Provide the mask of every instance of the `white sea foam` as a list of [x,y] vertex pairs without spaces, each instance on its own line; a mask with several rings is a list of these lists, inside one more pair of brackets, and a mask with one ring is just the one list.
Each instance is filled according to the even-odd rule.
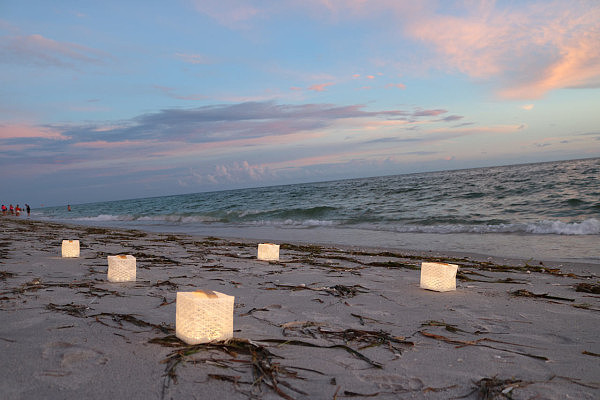
[[600,234],[600,220],[594,218],[590,218],[581,222],[567,223],[559,221],[542,221],[538,223],[529,225],[527,232],[538,234],[550,234],[573,235],[595,235]]
[[101,214],[101,215],[86,217],[77,217],[72,219],[79,221],[89,221],[93,222],[94,221],[98,222],[121,221],[130,221],[134,220],[134,217],[126,214],[124,215]]
[[519,233],[542,234],[575,235],[596,235],[600,234],[600,220],[593,218],[578,222],[567,223],[560,221],[552,221],[546,220],[532,223],[520,224],[473,225],[459,224],[437,225],[426,226],[406,225],[396,226],[394,231],[398,232],[431,233],[447,234],[456,233]]

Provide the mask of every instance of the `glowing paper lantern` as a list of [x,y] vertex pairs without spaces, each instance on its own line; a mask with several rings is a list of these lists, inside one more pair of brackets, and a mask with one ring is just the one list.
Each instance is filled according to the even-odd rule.
[[280,246],[275,244],[269,243],[262,243],[258,245],[258,253],[257,257],[259,260],[274,261],[279,260],[279,250]]
[[440,292],[456,290],[456,274],[458,269],[458,265],[443,263],[423,262],[421,266],[421,271],[420,286],[421,288]]
[[233,337],[233,317],[234,301],[235,297],[212,291],[203,291],[199,290],[194,292],[177,292],[176,305],[176,336],[180,339],[188,344],[196,344],[225,340]]
[[117,255],[115,256],[108,256],[108,281],[113,282],[117,282],[136,281],[136,258],[130,255]]
[[80,244],[79,240],[63,240],[61,249],[62,257],[79,257],[80,253]]

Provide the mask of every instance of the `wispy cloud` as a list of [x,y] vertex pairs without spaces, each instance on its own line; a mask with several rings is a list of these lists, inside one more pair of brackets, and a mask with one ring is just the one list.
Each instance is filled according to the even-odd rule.
[[180,53],[176,53],[175,56],[179,59],[186,63],[193,64],[210,64],[214,61],[212,61],[206,56],[200,54]]
[[388,83],[386,86],[387,88],[391,88],[406,89],[406,85],[405,85],[401,83]]
[[28,65],[63,67],[76,68],[78,64],[82,63],[87,64],[103,64],[109,56],[104,52],[74,43],[57,41],[38,34],[24,36],[6,36],[0,37],[0,60],[6,63],[14,63]]
[[193,0],[192,3],[197,11],[210,17],[227,27],[234,29],[238,29],[247,27],[246,23],[262,14],[267,13],[267,7],[261,8],[253,5],[248,2],[241,2],[234,0]]
[[414,38],[431,45],[444,57],[444,63],[476,79],[495,79],[500,81],[498,92],[501,97],[519,99],[539,98],[551,90],[579,87],[598,87],[600,83],[600,7],[593,2],[583,0],[570,2],[532,2],[518,9],[511,7],[511,3],[482,1],[474,8],[472,2],[464,2],[462,7],[451,15],[440,12],[422,13],[417,17],[406,21],[406,32]]
[[167,87],[166,86],[154,85],[154,88],[161,92],[169,97],[174,98],[180,100],[188,100],[193,101],[206,99],[206,96],[195,94],[197,95],[185,95],[177,94],[175,88]]
[[314,84],[307,89],[318,92],[322,92],[326,90],[326,88],[333,85],[333,83],[329,82],[330,83]]
[[0,140],[31,138],[43,139],[60,140],[66,140],[70,138],[63,134],[60,130],[49,127],[40,127],[28,124],[7,124],[5,125],[0,125]]
[[[220,20],[237,21],[273,15],[284,10],[303,10],[313,17],[323,19],[323,15],[329,15],[331,23],[359,18],[375,21],[385,15],[396,15],[399,38],[410,38],[434,50],[437,59],[428,66],[452,72],[462,73],[478,81],[494,84],[499,97],[510,99],[536,99],[553,90],[569,88],[600,88],[600,8],[595,1],[584,0],[562,1],[499,2],[492,0],[459,0],[453,1],[431,0],[416,2],[385,0],[354,0],[348,1],[332,0],[280,1],[277,7],[269,9],[256,3],[251,6],[234,6],[228,1],[223,2],[198,0],[196,4],[203,4],[202,10]],[[365,79],[374,79],[375,75],[365,75]],[[353,79],[361,78],[361,74],[354,74]]]

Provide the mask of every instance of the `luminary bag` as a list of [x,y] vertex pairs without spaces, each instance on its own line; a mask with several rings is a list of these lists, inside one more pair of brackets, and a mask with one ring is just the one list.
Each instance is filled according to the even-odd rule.
[[107,277],[108,281],[113,282],[117,282],[136,281],[136,257],[129,255],[116,255],[114,256],[108,256],[108,272]]
[[423,262],[421,266],[420,288],[441,292],[456,290],[456,277],[458,266],[453,264],[441,263]]
[[233,337],[233,317],[234,301],[235,297],[218,292],[200,290],[193,292],[177,292],[176,305],[176,336],[183,341],[189,344],[195,344],[226,340]]
[[279,251],[280,245],[269,243],[262,243],[258,245],[258,252],[257,257],[259,260],[274,261],[279,260]]
[[62,242],[61,251],[62,257],[72,258],[73,257],[79,257],[80,253],[80,244],[79,240],[63,240]]

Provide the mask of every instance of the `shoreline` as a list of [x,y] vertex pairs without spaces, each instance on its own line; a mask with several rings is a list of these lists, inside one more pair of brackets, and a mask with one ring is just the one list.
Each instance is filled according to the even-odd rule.
[[[0,236],[0,344],[4,359],[0,391],[11,398],[104,398],[108,396],[155,399],[187,398],[201,390],[203,398],[331,399],[371,397],[389,399],[405,396],[418,399],[477,398],[483,393],[508,394],[515,399],[536,397],[593,399],[600,396],[600,342],[596,334],[600,319],[600,295],[576,290],[599,287],[595,265],[510,259],[471,254],[308,243],[282,243],[280,262],[256,261],[256,240],[229,239],[2,218]],[[176,292],[206,288],[235,296],[234,341],[226,344],[187,346],[173,338]],[[456,291],[441,293],[419,289],[419,267],[421,261],[442,261],[460,264]],[[137,282],[117,284],[106,282],[106,255],[131,254],[137,258]],[[60,258],[61,239],[79,239],[82,245],[79,259]]]
[[[310,244],[315,242],[325,246],[346,247],[361,247],[396,251],[429,252],[458,255],[468,254],[474,257],[483,258],[518,260],[556,264],[593,264],[600,272],[600,254],[597,250],[597,235],[563,235],[508,233],[416,233],[366,230],[357,228],[335,228],[321,227],[299,228],[285,228],[273,226],[242,226],[238,227],[213,225],[197,226],[162,225],[158,224],[128,226],[128,222],[77,222],[58,220],[59,224],[112,229],[139,230],[143,232],[159,234],[163,233],[187,235],[194,237],[214,236],[232,240],[273,241]],[[55,222],[42,219],[33,219],[42,222]]]

